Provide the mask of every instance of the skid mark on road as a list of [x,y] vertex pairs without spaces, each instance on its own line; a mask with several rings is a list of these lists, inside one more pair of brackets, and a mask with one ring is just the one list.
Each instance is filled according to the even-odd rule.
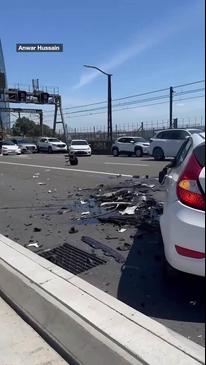
[[69,171],[76,172],[94,174],[106,175],[115,176],[119,176],[132,178],[132,175],[116,173],[99,171],[88,170],[69,168],[70,167],[66,168],[53,166],[47,166],[30,164],[20,163],[10,162],[0,161],[0,164],[9,165],[20,166],[25,167],[40,168],[54,170],[66,171],[69,172]]

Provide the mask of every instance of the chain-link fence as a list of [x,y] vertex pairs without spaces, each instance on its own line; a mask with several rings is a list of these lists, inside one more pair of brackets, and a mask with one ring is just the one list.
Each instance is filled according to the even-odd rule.
[[[147,139],[152,137],[156,131],[169,128],[170,124],[169,120],[164,120],[160,121],[154,121],[135,123],[127,123],[115,124],[113,127],[113,138],[114,140],[119,137],[124,135],[137,136],[141,136]],[[68,133],[69,139],[85,139],[89,141],[106,141],[108,136],[107,129],[105,125],[100,126],[88,127],[68,128]],[[184,119],[174,120],[174,127],[177,122],[177,128],[199,128],[205,131],[205,121],[203,117],[191,119],[190,118]]]

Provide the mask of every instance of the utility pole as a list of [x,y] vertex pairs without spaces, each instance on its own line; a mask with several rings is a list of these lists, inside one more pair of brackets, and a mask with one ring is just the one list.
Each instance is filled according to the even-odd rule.
[[112,121],[112,100],[111,83],[111,79],[112,75],[110,74],[108,74],[108,140],[112,142],[113,138],[113,134]]
[[41,134],[42,138],[44,134],[43,133],[43,114],[42,110],[39,114],[40,124]]
[[169,114],[170,114],[169,118],[170,122],[170,128],[173,128],[173,94],[174,92],[173,87],[170,87],[170,109]]

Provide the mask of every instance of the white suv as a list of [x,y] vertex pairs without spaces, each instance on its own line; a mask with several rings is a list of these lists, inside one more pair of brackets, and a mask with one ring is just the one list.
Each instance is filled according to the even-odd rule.
[[142,157],[143,154],[147,154],[149,153],[149,149],[150,143],[145,140],[144,138],[140,137],[130,137],[124,136],[126,137],[121,137],[116,140],[112,147],[112,153],[115,157],[119,155],[120,154],[126,154],[129,156],[133,155],[133,154],[137,157]]
[[43,151],[50,153],[57,152],[66,152],[67,150],[67,145],[59,140],[59,139],[52,137],[41,137],[37,143],[37,146],[38,152]]
[[167,129],[169,130],[164,130],[159,132],[150,140],[151,144],[150,145],[149,154],[154,157],[155,160],[159,161],[163,160],[168,157],[175,157],[177,153],[181,147],[184,142],[186,138],[190,137],[195,133],[201,133],[202,131],[198,129]]

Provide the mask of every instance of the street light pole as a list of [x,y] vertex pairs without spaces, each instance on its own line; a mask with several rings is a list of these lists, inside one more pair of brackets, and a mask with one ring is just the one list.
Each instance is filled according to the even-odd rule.
[[112,81],[111,83],[112,78],[112,74],[107,73],[99,68],[95,66],[88,65],[84,65],[84,67],[89,68],[95,69],[100,72],[107,76],[108,82],[108,91],[107,110],[107,131],[108,139],[111,143],[113,140],[113,134],[112,115]]

